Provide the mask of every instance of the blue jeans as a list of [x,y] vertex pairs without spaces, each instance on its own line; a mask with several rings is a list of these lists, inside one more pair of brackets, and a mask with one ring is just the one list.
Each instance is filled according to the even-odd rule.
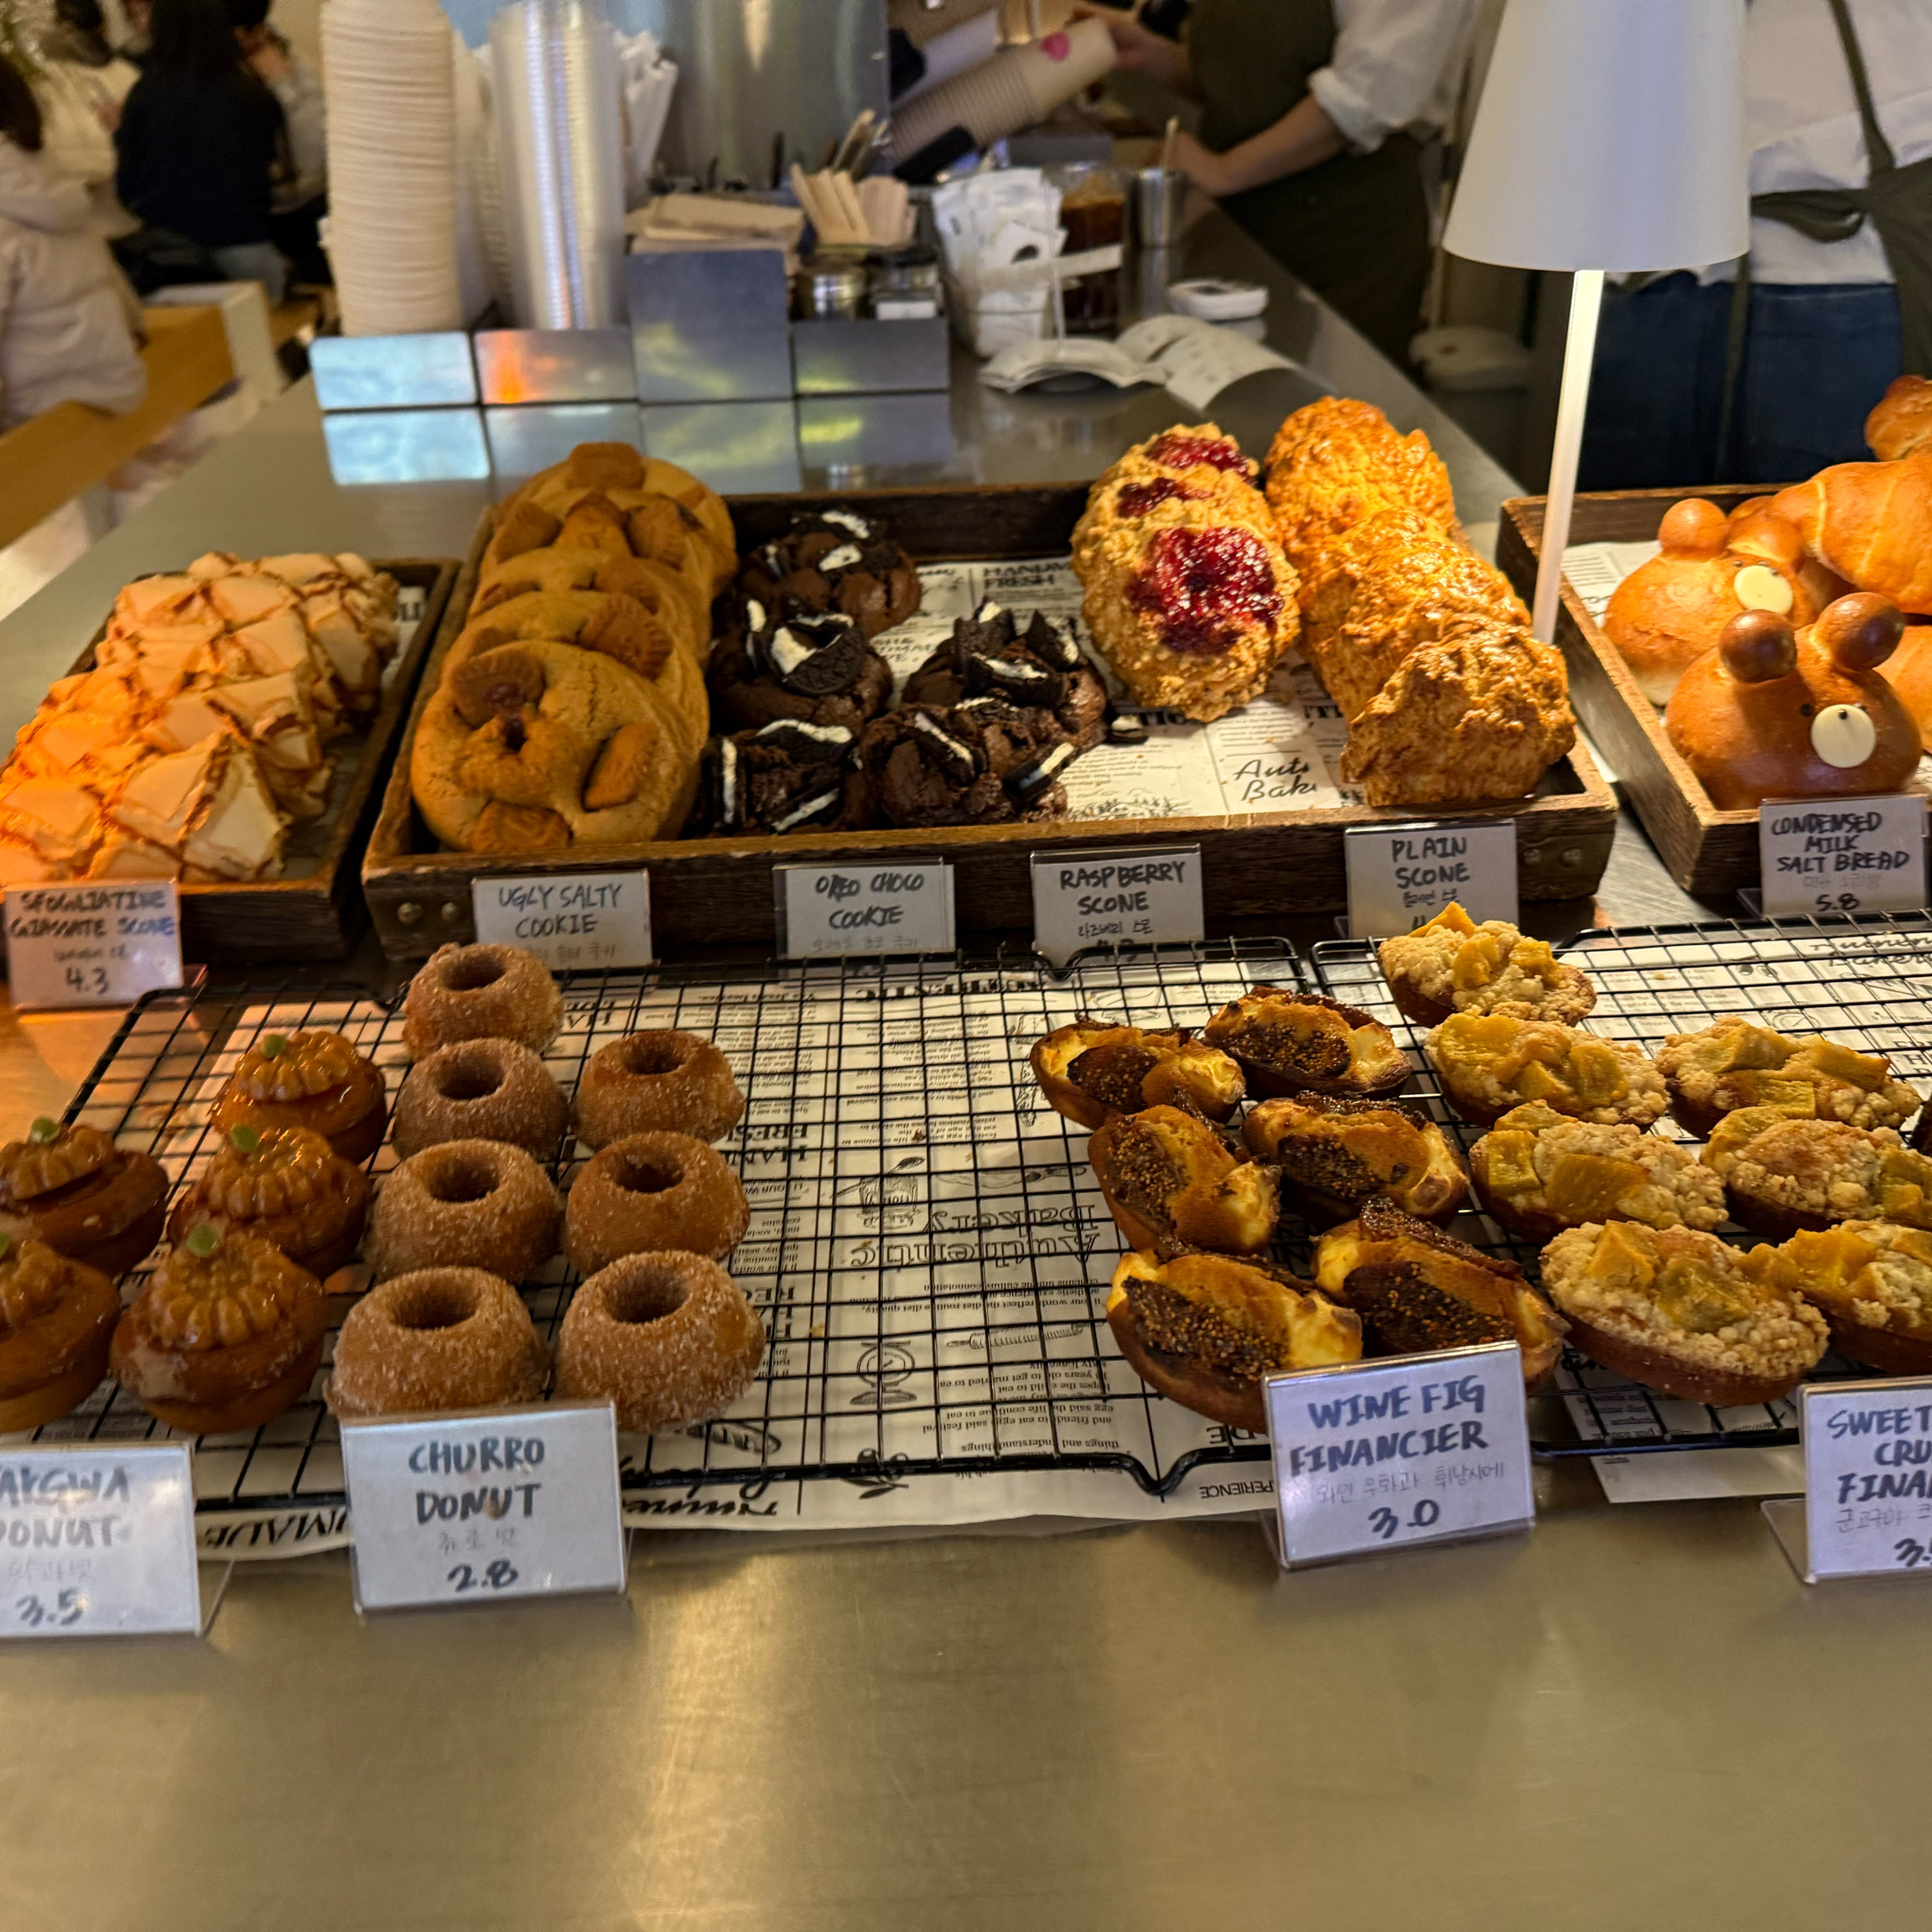
[[1898,296],[1892,284],[1754,285],[1728,451],[1718,451],[1732,284],[1704,285],[1681,272],[1632,293],[1606,288],[1578,484],[1587,490],[1798,481],[1833,462],[1869,460],[1862,421],[1901,366]]
[[212,248],[210,252],[228,280],[256,281],[264,285],[267,304],[272,307],[282,302],[287,282],[287,262],[272,242]]

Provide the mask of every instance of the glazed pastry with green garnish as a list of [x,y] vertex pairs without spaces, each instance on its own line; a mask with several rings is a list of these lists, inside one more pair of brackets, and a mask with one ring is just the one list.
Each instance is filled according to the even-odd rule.
[[353,1258],[368,1215],[372,1187],[365,1170],[336,1154],[322,1135],[304,1128],[259,1125],[251,1119],[232,1125],[213,1159],[178,1202],[169,1222],[169,1238],[179,1243],[201,1221],[259,1235],[318,1277],[325,1277]]
[[303,1128],[320,1135],[344,1160],[361,1163],[380,1145],[387,1115],[387,1088],[382,1073],[339,1032],[306,1029],[289,1035],[267,1033],[245,1053],[216,1101],[210,1122],[220,1134],[245,1119],[260,1130],[273,1126]]
[[169,1181],[165,1171],[151,1154],[118,1147],[112,1136],[99,1128],[42,1117],[34,1122],[26,1138],[0,1146],[0,1230],[35,1239],[110,1276],[117,1276],[145,1258],[161,1235]]
[[32,1429],[66,1415],[85,1400],[106,1374],[110,1338],[121,1314],[121,1301],[111,1280],[99,1270],[62,1255],[39,1240],[0,1234],[0,1433]]
[[254,1428],[274,1418],[305,1394],[319,1363],[327,1327],[325,1295],[317,1278],[257,1235],[201,1222],[165,1255],[114,1332],[109,1356],[112,1372],[125,1390],[164,1424],[197,1436]]

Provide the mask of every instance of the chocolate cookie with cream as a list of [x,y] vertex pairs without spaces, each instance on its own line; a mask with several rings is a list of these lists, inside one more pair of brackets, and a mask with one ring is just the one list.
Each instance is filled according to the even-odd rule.
[[917,572],[909,556],[876,520],[845,509],[797,516],[787,534],[749,553],[738,579],[742,595],[766,602],[787,597],[816,610],[842,612],[856,621],[867,640],[912,615],[920,608],[921,589]]
[[859,625],[844,614],[810,610],[790,598],[771,601],[747,596],[742,602],[738,622],[719,640],[706,674],[714,721],[734,730],[755,730],[782,719],[845,728],[855,734],[886,708],[891,694],[891,673],[884,658],[870,649]]

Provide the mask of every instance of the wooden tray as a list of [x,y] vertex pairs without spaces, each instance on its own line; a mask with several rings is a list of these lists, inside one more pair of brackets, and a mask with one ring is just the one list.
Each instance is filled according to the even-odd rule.
[[[359,883],[359,863],[417,681],[439,638],[459,572],[454,558],[371,559],[374,567],[424,591],[423,613],[387,678],[380,709],[364,735],[354,767],[337,772],[327,810],[317,826],[324,839],[312,870],[300,876],[244,883],[183,884],[179,888],[184,960],[192,963],[264,963],[339,958],[348,955],[366,920]],[[71,673],[90,669],[106,625],[71,667]]]
[[[1198,843],[1202,848],[1206,917],[1210,937],[1236,922],[1346,908],[1343,833],[1351,826],[1439,814],[1365,808],[688,840],[587,848],[563,859],[550,854],[478,857],[440,851],[414,809],[408,775],[416,721],[439,679],[444,641],[422,682],[363,866],[363,884],[380,941],[392,959],[423,958],[444,942],[474,937],[471,885],[479,876],[649,868],[654,941],[662,950],[724,943],[775,943],[772,870],[776,864],[849,860],[856,852],[949,859],[954,868],[958,930],[964,933],[1031,929],[1032,917],[1029,859],[1033,850],[1136,843]],[[879,517],[918,561],[962,561],[1064,555],[1088,494],[1084,484],[749,496],[728,498],[741,552],[782,534],[797,512],[841,506]],[[1519,892],[1524,900],[1566,899],[1593,893],[1607,860],[1618,806],[1581,747],[1548,773],[1541,793],[1514,807],[1483,806],[1469,816],[1519,820]],[[494,517],[486,512],[452,599],[448,641],[458,631]]]
[[[1719,810],[1665,734],[1662,713],[1645,697],[1620,656],[1566,579],[1558,615],[1556,639],[1568,662],[1573,704],[1581,722],[1614,769],[1671,875],[1684,890],[1701,897],[1718,897],[1759,882],[1758,818],[1756,811]],[[1727,512],[1748,498],[1774,493],[1775,486],[1632,491],[1576,496],[1574,501],[1570,544],[1653,540],[1665,511],[1688,496],[1700,496]],[[1508,499],[1501,507],[1496,560],[1527,603],[1533,596],[1545,517],[1545,497]]]

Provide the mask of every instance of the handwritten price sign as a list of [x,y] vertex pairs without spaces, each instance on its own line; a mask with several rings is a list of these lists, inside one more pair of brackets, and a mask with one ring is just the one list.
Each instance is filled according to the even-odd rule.
[[1803,1385],[1798,1393],[1805,1477],[1804,1504],[1767,1504],[1766,1513],[1805,1581],[1911,1572],[1932,1567],[1932,1377]]

